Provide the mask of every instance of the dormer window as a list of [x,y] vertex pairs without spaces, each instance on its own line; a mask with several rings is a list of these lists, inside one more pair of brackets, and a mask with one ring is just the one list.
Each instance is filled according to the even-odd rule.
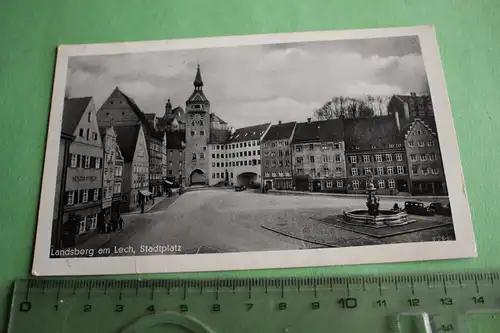
[[196,109],[201,109],[201,105],[199,104],[195,104],[194,107]]

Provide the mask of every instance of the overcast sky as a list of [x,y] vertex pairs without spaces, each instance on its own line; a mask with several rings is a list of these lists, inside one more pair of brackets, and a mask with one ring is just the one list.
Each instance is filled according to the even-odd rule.
[[211,104],[211,111],[235,127],[239,127],[268,122],[304,121],[313,114],[314,110],[335,96],[349,96],[406,94],[411,92],[422,93],[427,91],[427,82],[418,37],[395,37],[361,40],[298,43],[177,51],[100,56],[71,57],[69,63],[67,93],[72,97],[93,96],[97,107],[101,105],[116,86],[135,100],[144,112],[163,115],[165,102],[170,98],[174,107],[179,105],[184,108],[186,100],[192,92],[196,66],[200,64],[204,86],[204,91]]

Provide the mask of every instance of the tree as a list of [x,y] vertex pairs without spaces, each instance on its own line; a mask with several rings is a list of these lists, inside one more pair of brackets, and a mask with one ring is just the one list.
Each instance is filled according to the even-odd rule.
[[364,98],[358,98],[339,96],[333,98],[318,109],[314,111],[314,118],[318,120],[324,120],[344,118],[352,118],[371,117],[384,115],[386,114],[387,104],[390,98],[386,96],[374,96],[368,95]]

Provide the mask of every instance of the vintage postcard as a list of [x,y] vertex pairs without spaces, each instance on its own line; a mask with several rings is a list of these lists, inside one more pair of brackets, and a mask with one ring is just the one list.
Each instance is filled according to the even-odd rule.
[[451,110],[433,26],[366,30],[315,32],[89,45],[62,45],[58,50],[40,204],[33,270],[33,275],[75,275],[209,271],[320,266],[476,257],[475,242]]

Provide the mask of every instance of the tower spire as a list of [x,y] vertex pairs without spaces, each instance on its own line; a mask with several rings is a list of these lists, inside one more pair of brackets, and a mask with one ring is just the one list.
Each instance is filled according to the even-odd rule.
[[193,83],[196,88],[200,88],[200,90],[202,86],[203,88],[203,83],[200,70],[200,66],[198,63],[197,68],[197,70],[194,82]]

